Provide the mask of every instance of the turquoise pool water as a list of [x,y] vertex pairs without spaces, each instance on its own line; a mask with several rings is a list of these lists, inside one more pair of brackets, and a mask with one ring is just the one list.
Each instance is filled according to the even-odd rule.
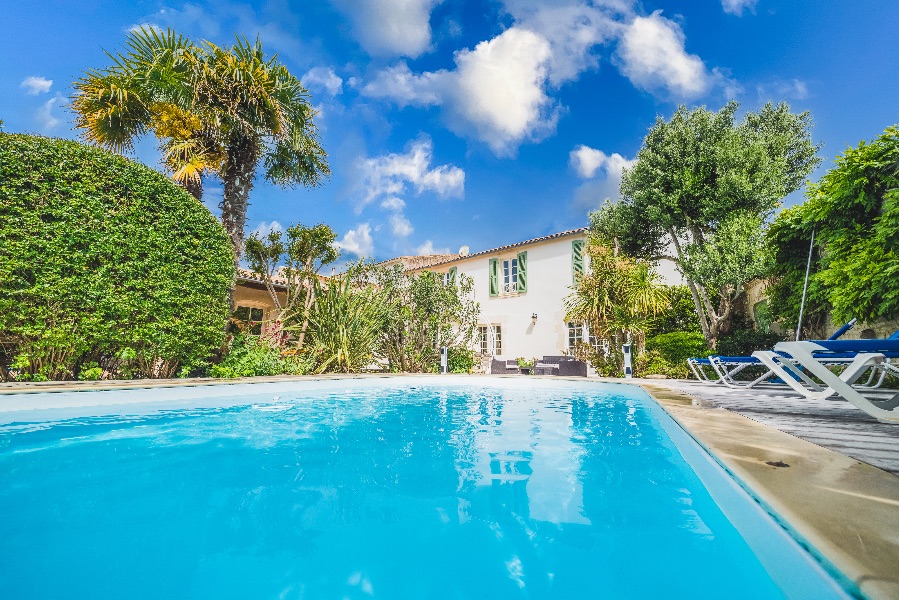
[[[720,473],[642,390],[626,386],[477,383],[470,380],[401,379],[304,385],[243,386],[240,395],[207,398],[194,389],[190,398],[164,405],[140,404],[114,407],[116,391],[104,393],[104,410],[75,409],[88,416],[34,412],[0,426],[0,598],[731,598],[841,598],[835,584]],[[143,391],[145,399],[170,391]]]

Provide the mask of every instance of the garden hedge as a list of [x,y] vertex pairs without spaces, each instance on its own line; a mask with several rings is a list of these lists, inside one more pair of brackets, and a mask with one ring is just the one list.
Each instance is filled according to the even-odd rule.
[[9,368],[19,372],[18,378],[70,378],[89,362],[112,365],[115,357],[127,357],[129,373],[146,376],[171,376],[179,363],[187,364],[206,358],[222,344],[229,310],[229,290],[233,281],[233,260],[230,242],[221,224],[201,203],[158,171],[108,152],[72,141],[17,134],[0,134],[0,376],[10,377]]

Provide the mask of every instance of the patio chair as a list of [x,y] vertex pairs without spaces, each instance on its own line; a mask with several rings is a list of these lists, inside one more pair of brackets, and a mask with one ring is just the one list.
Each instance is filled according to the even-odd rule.
[[520,372],[517,360],[497,359],[495,358],[491,360],[491,374],[517,374]]
[[[853,385],[867,370],[874,369],[899,375],[899,368],[890,362],[890,358],[899,358],[899,331],[889,338],[870,340],[835,340],[782,342],[776,345],[774,351],[783,353],[803,368],[823,382],[831,392],[839,395],[860,409],[882,422],[899,424],[899,392],[889,391],[885,397],[880,396],[873,386],[861,386]],[[851,361],[839,375],[828,369],[828,359],[842,355],[853,355]]]
[[[794,378],[789,375],[790,369],[786,370],[779,365],[772,366],[768,361],[754,354],[753,356],[731,356],[713,355],[707,358],[691,358],[687,359],[688,366],[700,382],[712,384],[722,384],[728,387],[751,388],[765,382],[778,383],[778,381],[770,381],[778,378],[783,381]],[[768,368],[764,374],[749,382],[736,380],[735,375],[752,366],[767,366]],[[834,340],[839,338],[854,327],[858,320],[853,318],[832,334],[828,339]],[[703,367],[711,367],[716,377],[715,379],[710,378]]]

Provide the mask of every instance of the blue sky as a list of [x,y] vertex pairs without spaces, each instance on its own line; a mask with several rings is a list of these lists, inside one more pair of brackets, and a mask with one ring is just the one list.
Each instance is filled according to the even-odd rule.
[[[310,90],[334,176],[321,188],[283,190],[259,181],[250,198],[249,228],[324,222],[335,228],[347,259],[360,254],[380,259],[403,254],[456,251],[464,244],[476,251],[587,224],[587,212],[616,194],[621,171],[636,154],[647,130],[658,114],[668,118],[679,103],[717,108],[733,97],[750,111],[772,99],[812,113],[824,164],[811,178],[817,180],[839,152],[899,121],[899,2],[888,0],[818,1],[728,0],[589,1],[361,0],[240,2],[195,0],[191,2],[49,0],[41,3],[9,2],[0,26],[0,114],[6,130],[76,138],[67,104],[72,82],[86,69],[107,66],[104,50],[118,51],[130,27],[141,24],[173,28],[197,40],[228,44],[235,32],[261,40],[266,51],[277,54]],[[138,144],[135,157],[148,165],[159,166],[153,139]],[[206,201],[216,215],[222,186],[208,181]]]

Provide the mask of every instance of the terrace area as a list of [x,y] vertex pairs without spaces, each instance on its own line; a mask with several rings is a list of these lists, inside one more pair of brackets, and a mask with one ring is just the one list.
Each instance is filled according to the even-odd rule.
[[787,389],[773,386],[751,389],[737,389],[685,380],[650,380],[652,385],[685,393],[692,397],[696,404],[712,408],[723,408],[817,445],[838,452],[899,476],[899,427],[880,422],[837,396],[816,400],[803,398]]

